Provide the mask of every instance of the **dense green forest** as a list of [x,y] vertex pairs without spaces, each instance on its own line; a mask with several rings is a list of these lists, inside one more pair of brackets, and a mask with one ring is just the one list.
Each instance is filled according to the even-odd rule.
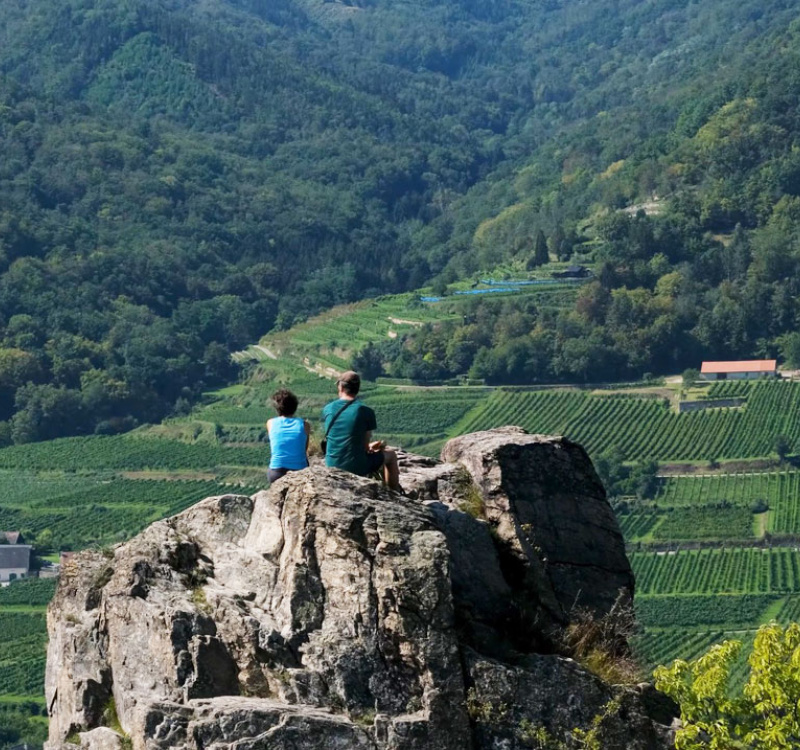
[[[592,263],[598,274],[570,310],[478,308],[461,323],[429,330],[377,357],[377,369],[427,378],[468,372],[493,382],[604,379],[684,367],[698,356],[740,356],[777,352],[797,360],[796,264],[800,185],[797,96],[800,3],[777,1],[596,0],[590,4],[555,0],[418,0],[409,3],[290,0],[9,0],[0,9],[0,445],[82,433],[113,433],[187,409],[201,391],[235,376],[228,352],[335,303],[457,279],[507,263],[523,268],[542,261],[542,236],[552,256]],[[449,340],[468,342],[457,355],[439,356]],[[658,207],[644,214],[634,209],[642,201]]]

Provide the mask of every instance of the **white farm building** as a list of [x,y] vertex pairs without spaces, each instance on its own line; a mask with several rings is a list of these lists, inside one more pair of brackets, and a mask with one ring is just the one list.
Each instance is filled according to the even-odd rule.
[[776,360],[746,360],[743,361],[702,362],[701,379],[709,381],[728,380],[747,380],[778,377]]
[[12,581],[29,577],[30,571],[31,552],[32,548],[30,545],[18,544],[2,544],[0,547],[0,585],[6,584]]

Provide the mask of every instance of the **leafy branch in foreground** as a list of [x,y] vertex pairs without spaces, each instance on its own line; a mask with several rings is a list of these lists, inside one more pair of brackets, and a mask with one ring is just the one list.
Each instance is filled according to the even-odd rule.
[[727,641],[715,646],[695,661],[676,660],[669,666],[658,667],[655,671],[656,687],[680,703],[683,725],[676,737],[676,750],[792,750],[800,745],[800,624],[793,623],[785,628],[773,623],[761,627],[756,635],[752,653],[749,658],[750,675],[741,693],[731,691],[729,684],[732,668],[741,650],[741,641]]

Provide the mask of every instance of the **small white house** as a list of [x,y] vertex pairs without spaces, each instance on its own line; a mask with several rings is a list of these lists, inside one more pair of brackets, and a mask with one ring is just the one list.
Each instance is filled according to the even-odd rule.
[[751,380],[765,378],[774,378],[778,376],[776,360],[749,360],[745,361],[702,362],[701,379],[709,381],[730,380]]
[[0,544],[0,585],[8,583],[12,581],[29,577],[30,573],[30,563],[32,546],[21,544]]

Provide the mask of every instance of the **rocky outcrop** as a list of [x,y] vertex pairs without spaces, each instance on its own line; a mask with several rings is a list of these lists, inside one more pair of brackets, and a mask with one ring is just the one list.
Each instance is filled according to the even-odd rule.
[[[411,457],[404,468],[403,484],[414,497],[429,504],[446,536],[453,559],[452,575],[458,603],[467,606],[465,627],[489,621],[489,642],[478,643],[483,650],[492,643],[534,638],[538,650],[554,650],[564,627],[586,612],[602,618],[619,601],[632,602],[634,579],[616,518],[584,448],[564,438],[529,434],[520,428],[507,427],[471,434],[448,441],[442,452],[443,463]],[[532,620],[526,629],[519,620]]]
[[204,500],[178,516],[157,523],[108,554],[85,551],[66,565],[47,619],[50,635],[46,684],[52,750],[70,748],[287,749],[456,750],[530,747],[533,730],[568,739],[575,728],[589,729],[603,715],[604,748],[669,748],[669,729],[651,718],[641,690],[608,686],[559,653],[559,634],[579,607],[603,616],[619,596],[631,597],[633,581],[616,524],[585,452],[570,442],[507,429],[467,436],[447,444],[444,464],[406,456],[402,469],[408,497],[388,491],[380,484],[328,468],[292,473],[255,497],[226,496]]

